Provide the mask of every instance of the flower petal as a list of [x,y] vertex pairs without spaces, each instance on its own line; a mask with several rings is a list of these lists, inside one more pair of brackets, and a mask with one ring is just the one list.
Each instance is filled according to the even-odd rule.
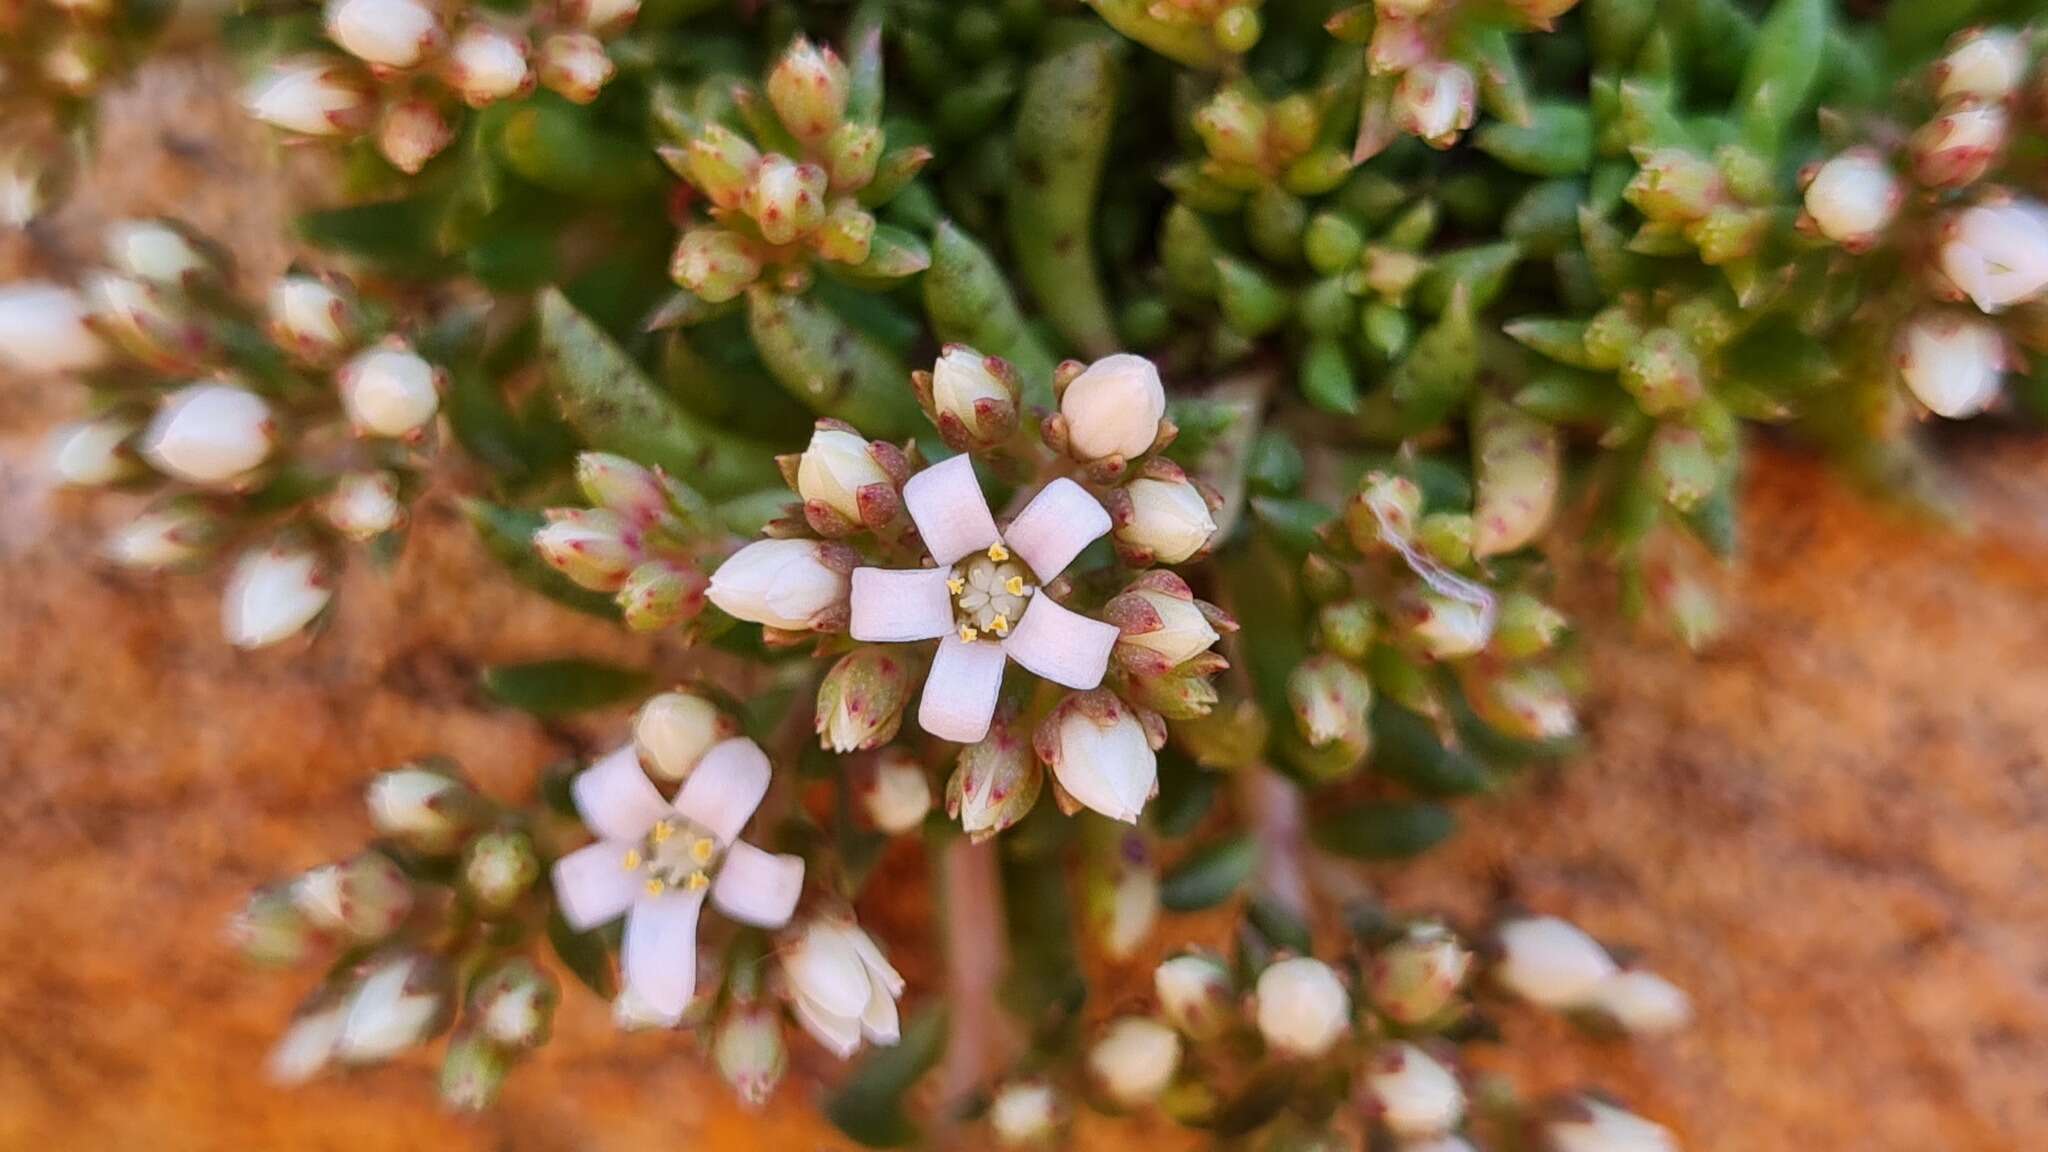
[[643,769],[634,746],[630,743],[610,753],[574,778],[571,788],[573,800],[587,827],[604,840],[636,841],[668,813],[668,806]]
[[625,986],[651,1015],[672,1026],[682,1018],[694,992],[697,965],[696,932],[704,892],[674,889],[657,896],[641,896],[628,914],[621,954]]
[[1098,687],[1106,670],[1109,656],[1120,633],[1116,626],[1075,613],[1044,595],[1033,597],[1021,620],[1002,644],[1011,659],[1042,678],[1072,689],[1087,690]]
[[615,919],[626,911],[641,892],[642,878],[637,871],[627,868],[624,859],[633,846],[628,841],[602,840],[565,855],[554,865],[552,879],[557,905],[563,917],[574,930],[584,932]]
[[999,540],[994,521],[973,471],[971,459],[963,453],[931,466],[911,477],[903,489],[904,504],[935,563],[943,569],[967,554],[985,549]]
[[792,1000],[798,1022],[822,1045],[842,1060],[851,1056],[860,1046],[861,1028],[859,1018],[851,1016],[844,1017],[836,1016],[804,996],[799,995]]
[[1003,645],[986,641],[964,642],[956,635],[947,635],[941,642],[926,680],[918,714],[919,727],[935,737],[965,744],[977,743],[986,735],[997,705],[1005,659]]
[[805,866],[801,856],[771,853],[741,841],[730,845],[711,889],[713,903],[728,917],[757,927],[778,928],[787,922],[793,913],[802,889]]
[[1098,500],[1074,480],[1062,477],[1054,480],[1039,492],[1003,533],[1004,543],[1027,564],[1041,582],[1054,580],[1081,551],[1112,528],[1111,517]]
[[947,582],[951,574],[948,568],[893,570],[865,567],[852,572],[850,633],[855,640],[867,642],[903,642],[927,640],[943,636],[953,629],[953,608]]
[[901,975],[889,962],[870,936],[864,931],[856,930],[851,933],[853,944],[868,972],[869,977],[883,988],[892,998],[900,995],[904,989],[904,981]]
[[852,939],[853,934],[830,924],[819,923],[810,928],[784,957],[785,972],[792,985],[824,1014],[841,1019],[859,1019],[873,993],[872,982]]
[[709,830],[723,844],[730,844],[751,817],[769,786],[771,770],[766,754],[751,739],[737,738],[721,742],[707,751],[674,799],[674,811]]
[[878,988],[870,996],[860,1021],[862,1032],[869,1041],[881,1045],[894,1045],[900,1040],[900,1019],[896,1000]]

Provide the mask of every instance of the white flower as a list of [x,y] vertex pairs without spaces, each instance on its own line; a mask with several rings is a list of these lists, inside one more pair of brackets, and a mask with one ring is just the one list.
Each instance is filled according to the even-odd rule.
[[1102,937],[1103,952],[1112,960],[1121,961],[1131,958],[1150,936],[1157,923],[1161,911],[1160,880],[1157,868],[1149,861],[1138,863],[1127,863],[1120,869],[1110,896]]
[[[1060,477],[1044,488],[1005,530],[999,531],[979,488],[969,457],[961,454],[923,470],[905,484],[901,498],[935,566],[897,571],[863,566],[852,571],[850,633],[863,642],[913,642],[942,638],[918,709],[918,724],[931,735],[961,743],[976,743],[989,731],[1007,658],[1046,680],[1076,689],[1091,689],[1101,682],[1118,632],[1114,626],[1084,617],[1037,593],[1038,586],[1057,577],[1083,548],[1109,530],[1110,519],[1097,500],[1076,482]],[[712,582],[714,603],[722,569]]]
[[1218,638],[1217,630],[1184,581],[1170,573],[1156,572],[1146,574],[1105,606],[1105,615],[1120,628],[1120,644],[1149,653],[1160,667],[1177,667],[1213,646]]
[[1604,948],[1577,927],[1557,917],[1543,916],[1511,920],[1497,929],[1501,957],[1495,969],[1495,979],[1511,993],[1540,1006],[1564,1010],[1583,1003],[1596,987],[1614,976],[1618,968]]
[[1594,987],[1583,1005],[1605,1015],[1629,1033],[1651,1035],[1674,1031],[1687,1023],[1691,1016],[1691,1002],[1684,991],[1655,973],[1639,970],[1621,971]]
[[135,424],[124,420],[107,418],[65,425],[52,435],[50,458],[53,469],[60,480],[67,485],[83,487],[103,486],[119,480],[133,472],[133,460],[124,447],[136,430]]
[[225,384],[198,384],[169,395],[157,411],[142,438],[139,450],[151,465],[167,475],[196,484],[209,485],[230,482],[262,464],[272,451],[276,430],[270,406],[253,392]]
[[565,0],[564,13],[571,19],[591,30],[611,30],[631,22],[641,8],[641,0]]
[[189,561],[199,554],[206,522],[200,514],[190,508],[168,508],[144,513],[113,534],[105,544],[104,550],[109,559],[120,566],[148,570],[160,569]]
[[465,785],[449,773],[424,767],[403,767],[380,773],[366,789],[365,800],[372,825],[382,835],[391,837],[419,850],[437,854],[452,850],[472,825],[454,809],[469,793]]
[[1634,1114],[1589,1098],[1581,1098],[1571,1104],[1568,1114],[1545,1123],[1543,1131],[1549,1152],[1677,1152],[1678,1144],[1666,1129]]
[[1157,770],[1156,749],[1163,741],[1163,733],[1150,730],[1112,691],[1100,690],[1070,695],[1045,719],[1033,738],[1040,759],[1049,765],[1062,790],[1074,802],[1118,821],[1134,823],[1156,788]]
[[874,457],[868,441],[857,433],[838,427],[822,426],[815,429],[807,447],[798,460],[796,486],[798,494],[806,501],[820,503],[853,524],[866,523],[862,507],[862,493],[877,484],[887,489],[891,479]]
[[174,228],[154,220],[127,220],[109,225],[106,248],[110,264],[125,275],[153,283],[176,286],[208,270],[208,261],[186,237]]
[[1916,179],[1932,188],[1960,188],[1981,179],[2004,152],[2011,134],[2010,115],[2002,104],[1965,102],[1951,106],[1919,129],[1911,139],[1911,153]]
[[1395,1043],[1379,1055],[1367,1072],[1366,1083],[1386,1127],[1401,1139],[1436,1137],[1454,1128],[1464,1119],[1465,1095],[1454,1073],[1422,1049],[1410,1043]]
[[739,734],[738,725],[709,701],[692,693],[675,691],[658,694],[644,703],[636,716],[633,729],[635,746],[645,767],[659,780],[675,782],[687,777],[712,747]]
[[809,630],[817,627],[843,607],[848,597],[848,576],[828,546],[818,541],[798,539],[766,539],[751,543],[726,560],[713,574],[706,594],[709,601],[734,618],[787,631]]
[[305,1010],[296,1016],[270,1053],[266,1062],[266,1072],[275,1084],[290,1086],[306,1082],[327,1068],[333,1061],[348,1008],[347,1000],[336,999]]
[[1257,1026],[1270,1047],[1281,1054],[1309,1060],[1329,1052],[1350,1029],[1350,997],[1329,965],[1307,956],[1278,961],[1261,972],[1255,987]]
[[372,98],[362,80],[327,57],[305,56],[278,61],[243,91],[243,103],[252,116],[277,128],[310,136],[329,136],[356,133],[366,124]]
[[486,23],[471,23],[455,37],[446,65],[447,80],[472,107],[479,107],[518,94],[532,86],[525,38]]
[[580,586],[597,591],[614,592],[622,587],[631,571],[641,562],[642,554],[634,535],[617,514],[603,508],[567,508],[549,510],[547,523],[533,535],[533,545],[543,560]]
[[1007,1083],[998,1088],[990,1104],[988,1116],[998,1142],[1007,1147],[1016,1147],[1046,1143],[1054,1135],[1059,1119],[1059,1099],[1050,1085],[1042,1081],[1031,1080]]
[[402,955],[379,963],[362,979],[350,997],[334,1044],[334,1054],[346,1063],[371,1063],[382,1061],[429,1037],[443,1018],[447,1003],[445,983],[437,976],[432,961],[420,956]]
[[339,353],[350,340],[350,305],[342,295],[320,279],[308,276],[285,276],[276,281],[268,292],[267,309],[270,330],[274,338],[303,359],[318,361]]
[[1477,96],[1477,82],[1472,72],[1461,64],[1443,61],[1420,63],[1404,73],[1395,91],[1394,105],[1398,119],[1405,131],[1438,148],[1447,147],[1474,122]]
[[279,642],[301,631],[325,609],[333,593],[321,570],[320,562],[313,552],[280,548],[258,548],[245,553],[236,564],[225,590],[222,611],[223,634],[238,648],[259,648]]
[[322,510],[329,524],[345,538],[359,542],[370,540],[389,531],[397,525],[403,514],[397,478],[388,471],[350,472],[341,477],[322,505]]
[[1819,167],[1804,191],[1805,210],[1822,236],[1856,250],[1871,246],[1894,220],[1905,195],[1899,177],[1877,152],[1858,148],[1833,157]]
[[352,55],[371,64],[400,69],[415,66],[442,46],[446,34],[434,9],[419,0],[327,0],[324,16],[325,32],[334,43]]
[[1180,1036],[1165,1025],[1146,1017],[1128,1017],[1113,1021],[1089,1051],[1087,1059],[1090,1072],[1112,1100],[1126,1107],[1138,1107],[1154,1100],[1167,1088],[1178,1068],[1182,1053]]
[[454,126],[447,115],[433,102],[421,98],[393,102],[387,106],[377,126],[376,141],[378,150],[393,167],[410,175],[418,173],[454,139]]
[[2027,199],[1981,204],[1964,211],[1951,224],[1939,255],[1944,274],[1983,311],[1992,313],[2039,297],[2048,287],[2048,206]]
[[53,283],[32,280],[0,285],[0,361],[23,373],[60,373],[85,371],[100,366],[107,358],[108,349],[87,324],[87,308],[77,293]]
[[2029,62],[2029,52],[2024,36],[2002,29],[1967,32],[1955,42],[1936,66],[1937,98],[1943,102],[1972,98],[1989,102],[2001,101],[2013,93],[2025,80]]
[[1158,437],[1160,423],[1165,413],[1165,395],[1158,369],[1148,358],[1121,352],[1094,362],[1067,384],[1060,398],[1060,410],[1066,424],[1069,445],[1080,459],[1095,460],[1116,456],[1135,458],[1150,449]]
[[990,370],[989,359],[970,347],[953,343],[945,347],[931,372],[931,399],[935,421],[956,420],[970,436],[985,436],[998,431],[1006,431],[1015,414],[1016,400],[1013,387]]
[[1901,331],[1898,361],[1902,378],[1913,395],[1936,414],[1954,420],[1982,413],[1997,397],[2008,358],[2005,338],[1997,326],[1989,321],[1954,313],[1930,313],[1912,318]]
[[932,792],[927,775],[915,756],[899,747],[882,750],[875,760],[873,784],[862,794],[862,805],[878,830],[889,835],[903,834],[920,826],[932,808]]
[[789,920],[801,891],[805,864],[800,856],[772,854],[736,839],[768,789],[771,771],[767,757],[753,741],[736,737],[707,751],[671,802],[664,801],[648,777],[632,744],[614,751],[572,780],[572,795],[581,817],[599,840],[558,859],[551,875],[558,908],[570,927],[581,933],[624,916],[622,1011],[629,1019],[672,1027],[682,1019],[696,988],[696,926],[705,896],[728,917],[757,927],[779,928]]
[[894,1045],[900,1037],[897,1003],[905,984],[869,936],[851,921],[818,917],[797,930],[781,952],[781,967],[798,1022],[818,1041],[842,1060],[857,1052],[863,1040],[880,1045]]
[[1164,1016],[1183,1033],[1198,1040],[1213,1038],[1227,1027],[1232,1011],[1233,989],[1229,969],[1216,957],[1197,953],[1173,957],[1161,963],[1154,971],[1154,990]]
[[1149,555],[1153,563],[1174,564],[1184,561],[1204,548],[1217,529],[1204,494],[1183,476],[1175,476],[1161,470],[1162,475],[1141,477],[1130,482],[1123,490],[1128,499],[1127,513],[1117,527],[1117,540]]
[[438,409],[438,372],[401,340],[393,338],[360,353],[343,365],[336,377],[343,404],[354,426],[365,434],[396,438],[414,438],[434,417]]

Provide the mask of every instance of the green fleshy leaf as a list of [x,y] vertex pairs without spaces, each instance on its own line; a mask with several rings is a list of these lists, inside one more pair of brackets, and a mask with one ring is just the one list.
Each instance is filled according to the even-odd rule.
[[1190,856],[1161,879],[1160,900],[1163,907],[1174,912],[1190,912],[1212,907],[1228,899],[1240,889],[1256,869],[1259,853],[1255,837],[1241,836],[1207,846]]
[[1419,802],[1376,802],[1324,816],[1313,823],[1310,835],[1317,845],[1334,853],[1359,860],[1393,860],[1416,856],[1444,840],[1456,829],[1456,819],[1448,809],[1438,804]]
[[838,1129],[866,1147],[889,1148],[905,1146],[919,1139],[919,1129],[903,1113],[903,1097],[916,1080],[936,1065],[944,1050],[946,1039],[946,1015],[943,1008],[933,1004],[914,1015],[904,1024],[898,1044],[870,1049],[824,1105],[825,1114]]
[[646,694],[653,679],[643,671],[579,659],[555,659],[522,664],[496,666],[485,670],[480,680],[486,693],[497,702],[543,717],[562,716],[609,706]]
[[547,918],[546,934],[555,955],[572,974],[593,993],[608,1002],[617,994],[617,982],[610,949],[602,929],[579,933],[571,928],[558,910],[551,910]]

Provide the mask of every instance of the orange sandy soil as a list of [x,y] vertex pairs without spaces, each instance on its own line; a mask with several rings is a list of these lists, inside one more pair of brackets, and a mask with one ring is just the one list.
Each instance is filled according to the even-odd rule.
[[[1589,753],[1555,776],[1464,809],[1465,832],[1420,862],[1367,875],[1396,906],[1476,914],[1499,889],[1633,947],[1694,995],[1699,1021],[1677,1039],[1635,1046],[1598,1044],[1533,1013],[1508,1016],[1509,1049],[1486,1060],[1532,1091],[1597,1082],[1680,1131],[1691,1149],[1999,1152],[2048,1139],[2048,456],[2038,442],[1971,439],[1948,445],[1979,531],[1955,534],[1874,506],[1801,457],[1761,452],[1745,496],[1746,554],[1728,589],[1742,609],[1727,640],[1698,660],[1613,621],[1607,585],[1591,580],[1569,598],[1590,654]],[[43,434],[77,404],[58,383],[0,379],[0,1026],[0,1148],[312,1151],[843,1148],[812,1112],[810,1081],[794,1075],[764,1115],[739,1112],[681,1036],[615,1035],[604,1008],[572,990],[544,1056],[518,1072],[499,1111],[474,1121],[439,1112],[424,1059],[287,1093],[262,1083],[260,1061],[305,978],[245,972],[221,943],[220,926],[252,885],[345,852],[363,836],[359,789],[371,771],[431,750],[455,754],[490,788],[513,794],[545,763],[617,731],[617,715],[555,732],[478,699],[473,673],[490,663],[570,653],[674,666],[674,653],[555,608],[494,577],[438,491],[410,550],[390,575],[350,572],[330,631],[312,646],[241,656],[218,641],[212,580],[162,580],[112,573],[89,558],[127,503],[53,492],[39,460]],[[87,246],[94,221],[121,213],[168,212],[229,236],[257,270],[280,267],[284,187],[269,151],[218,109],[226,75],[159,69],[110,105],[103,155],[41,254],[14,240],[0,269]],[[917,936],[922,908],[875,909],[875,923],[912,975],[911,1001],[937,993]],[[1153,1124],[1093,1122],[1081,1134],[1086,1147],[1175,1146]]]

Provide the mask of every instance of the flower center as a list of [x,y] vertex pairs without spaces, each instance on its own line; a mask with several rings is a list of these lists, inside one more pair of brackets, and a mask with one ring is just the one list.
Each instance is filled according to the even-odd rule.
[[703,828],[679,817],[658,821],[649,831],[638,848],[627,852],[622,866],[645,876],[645,889],[649,895],[659,895],[670,889],[701,890],[709,884],[711,872],[721,852],[716,839]]
[[1029,598],[1035,591],[1030,570],[999,541],[985,551],[962,560],[955,565],[947,585],[953,597],[955,619],[961,640],[971,643],[985,633],[1005,638],[1021,616]]

